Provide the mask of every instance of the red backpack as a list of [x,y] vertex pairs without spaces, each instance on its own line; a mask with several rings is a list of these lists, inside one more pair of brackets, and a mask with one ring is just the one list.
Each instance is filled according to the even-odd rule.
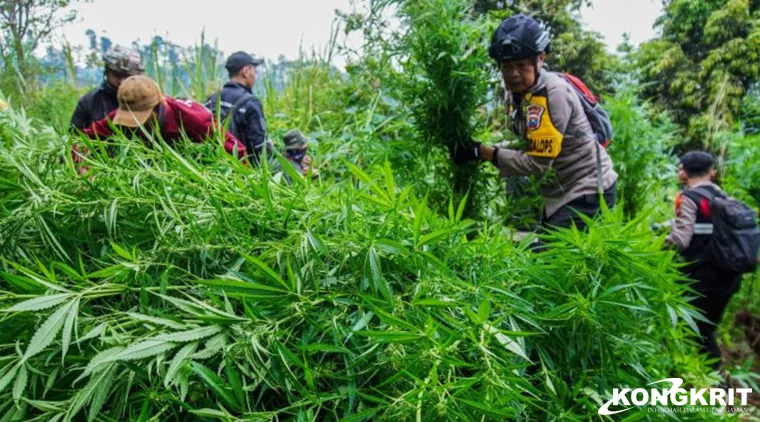
[[599,99],[588,88],[581,79],[568,73],[560,73],[559,75],[572,86],[578,95],[583,106],[584,112],[596,136],[597,140],[602,147],[607,148],[612,141],[613,137],[613,128],[608,113],[600,106]]

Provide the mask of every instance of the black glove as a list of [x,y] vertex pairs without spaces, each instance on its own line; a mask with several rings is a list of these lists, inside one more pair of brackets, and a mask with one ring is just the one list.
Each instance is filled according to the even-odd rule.
[[480,143],[471,139],[459,142],[453,144],[453,149],[450,148],[450,155],[455,164],[462,164],[479,159],[480,155]]
[[672,224],[669,220],[665,222],[661,223],[654,223],[650,224],[650,230],[656,232],[665,231],[663,230],[668,229],[670,228]]

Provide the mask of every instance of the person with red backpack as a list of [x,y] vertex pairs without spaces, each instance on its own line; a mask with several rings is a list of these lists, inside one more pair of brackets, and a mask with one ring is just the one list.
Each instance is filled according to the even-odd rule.
[[600,195],[611,209],[615,205],[617,175],[613,168],[612,161],[605,148],[612,138],[612,129],[607,116],[596,99],[578,78],[544,70],[544,60],[550,49],[550,35],[544,26],[529,16],[518,14],[503,21],[493,35],[489,55],[499,65],[506,88],[511,95],[514,111],[510,114],[512,131],[528,144],[526,149],[520,150],[484,145],[471,139],[461,141],[450,151],[452,159],[458,164],[478,159],[491,162],[499,168],[501,177],[545,175],[540,189],[544,200],[544,209],[541,226],[568,227],[574,225],[583,230],[585,224],[578,214],[593,216],[600,211]]
[[707,321],[697,320],[701,349],[715,360],[714,365],[716,369],[720,366],[721,352],[715,337],[715,331],[732,296],[739,290],[742,273],[753,272],[757,266],[757,256],[760,243],[760,232],[757,228],[756,212],[745,204],[727,196],[714,181],[716,173],[713,168],[713,156],[707,152],[691,151],[681,157],[678,172],[679,179],[686,187],[676,198],[675,207],[676,218],[670,222],[671,229],[665,240],[666,244],[678,249],[686,265],[680,269],[688,279],[696,281],[691,287],[698,295],[689,302],[704,313]]
[[[147,141],[155,136],[170,144],[180,140],[185,136],[193,142],[203,142],[213,135],[217,129],[212,113],[202,105],[193,101],[177,99],[164,95],[156,82],[150,77],[143,75],[136,75],[128,78],[120,85],[118,92],[119,107],[102,119],[94,122],[82,131],[90,139],[106,139],[120,132],[132,137]],[[230,154],[246,162],[247,152],[245,146],[229,132],[224,132],[224,149]],[[73,144],[72,157],[75,163],[79,164],[83,162],[88,152]],[[80,175],[88,171],[86,165],[79,168]]]

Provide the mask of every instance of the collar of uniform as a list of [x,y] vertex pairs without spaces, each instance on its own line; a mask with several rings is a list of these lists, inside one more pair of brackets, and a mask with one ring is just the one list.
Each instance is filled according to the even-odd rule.
[[543,68],[542,68],[539,74],[537,79],[534,84],[527,93],[526,92],[523,96],[526,100],[530,101],[530,100],[534,94],[541,92],[544,90],[549,72]]
[[229,81],[223,86],[226,87],[238,87],[243,89],[249,93],[253,93],[251,92],[253,91],[246,86],[242,84],[237,82]]
[[711,181],[701,181],[692,186],[691,189],[703,186],[706,186],[711,187],[719,191],[723,190],[717,185]]
[[104,80],[101,85],[100,88],[101,91],[106,94],[112,96],[116,99],[117,95],[118,89],[110,84],[107,80]]
[[543,68],[542,68],[539,73],[538,77],[533,86],[530,90],[530,93],[534,94],[541,91],[545,88],[547,78],[550,72]]

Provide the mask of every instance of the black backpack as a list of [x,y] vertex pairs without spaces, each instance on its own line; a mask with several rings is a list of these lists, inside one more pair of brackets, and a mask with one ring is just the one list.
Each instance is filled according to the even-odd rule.
[[221,95],[221,90],[211,96],[204,105],[208,109],[216,116],[217,106],[217,101],[219,101],[219,123],[221,127],[226,127],[228,132],[232,133],[236,137],[242,140],[236,125],[236,119],[233,119],[232,112],[238,110],[240,105],[244,104],[254,96],[246,92],[233,104],[225,101],[220,101]]
[[729,197],[723,192],[712,193],[709,189],[698,188],[684,191],[684,194],[698,204],[703,197],[709,201],[713,230],[705,250],[705,259],[719,269],[736,273],[751,273],[757,268],[758,252],[760,245],[760,231],[757,226],[756,211],[743,202]]

